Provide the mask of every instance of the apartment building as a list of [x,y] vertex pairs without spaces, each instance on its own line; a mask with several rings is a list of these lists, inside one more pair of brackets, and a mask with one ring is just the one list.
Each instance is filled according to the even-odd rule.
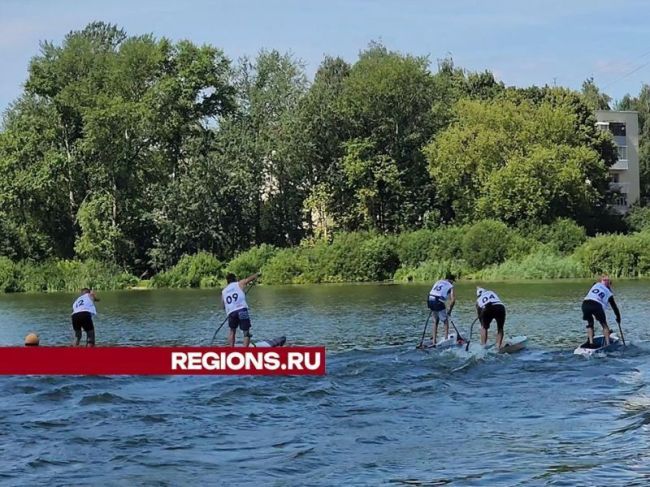
[[612,206],[621,213],[626,213],[633,204],[639,200],[640,196],[639,153],[639,140],[638,113],[634,111],[620,111],[596,110],[597,126],[603,130],[609,130],[613,137],[618,149],[618,160],[609,170],[611,179],[610,188],[619,192],[612,201]]

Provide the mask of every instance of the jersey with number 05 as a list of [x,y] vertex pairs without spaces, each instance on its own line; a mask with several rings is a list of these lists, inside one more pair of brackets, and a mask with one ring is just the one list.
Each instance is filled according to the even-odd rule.
[[599,303],[603,306],[603,309],[607,309],[609,300],[613,295],[612,291],[607,287],[601,283],[595,283],[592,287],[585,298],[585,300],[590,300],[595,301]]
[[222,293],[222,297],[225,307],[226,314],[229,315],[234,311],[249,307],[248,306],[245,297],[245,292],[240,287],[238,282],[232,282],[223,289]]
[[477,304],[482,310],[486,305],[491,304],[502,304],[502,303],[498,296],[494,292],[485,290],[477,299]]
[[73,304],[72,309],[73,310],[72,314],[83,312],[89,312],[93,315],[97,314],[96,308],[93,300],[89,294],[84,294],[76,299]]
[[438,280],[433,286],[429,294],[440,299],[440,300],[445,302],[453,286],[449,281],[445,280]]

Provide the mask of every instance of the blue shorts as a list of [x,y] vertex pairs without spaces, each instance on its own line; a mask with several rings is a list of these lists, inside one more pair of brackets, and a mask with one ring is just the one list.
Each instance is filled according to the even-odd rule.
[[432,313],[436,321],[441,321],[445,322],[448,318],[445,302],[438,298],[433,296],[429,296],[428,301],[428,306]]
[[246,308],[233,311],[228,317],[228,324],[230,329],[235,330],[239,327],[243,331],[247,331],[250,329],[251,325],[248,309]]

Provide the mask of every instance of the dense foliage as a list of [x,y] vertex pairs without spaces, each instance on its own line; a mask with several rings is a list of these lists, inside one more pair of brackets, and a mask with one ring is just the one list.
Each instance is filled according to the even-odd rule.
[[[558,87],[508,88],[488,72],[468,73],[445,58],[432,70],[429,59],[391,51],[381,44],[371,43],[354,63],[327,56],[310,82],[301,63],[290,55],[264,49],[253,59],[231,60],[217,47],[144,35],[130,36],[114,25],[98,22],[68,34],[59,46],[45,41],[30,64],[24,92],[5,113],[0,134],[0,284],[5,291],[67,289],[93,280],[92,271],[102,276],[104,287],[129,285],[135,276],[150,277],[153,286],[190,287],[218,285],[227,269],[243,276],[263,268],[266,283],[428,279],[450,270],[465,275],[514,275],[516,265],[534,269],[525,275],[581,276],[612,264],[622,276],[645,273],[604,255],[601,264],[589,259],[599,251],[597,241],[586,237],[611,228],[645,230],[647,215],[640,209],[625,221],[606,212],[608,169],[617,155],[610,135],[596,130],[593,109],[608,108],[610,99],[587,79],[581,93]],[[626,97],[619,107],[641,110],[644,197],[650,190],[647,125],[649,89],[645,86],[638,98]],[[632,265],[645,266],[641,250]],[[639,236],[620,237],[621,241],[642,241]]]

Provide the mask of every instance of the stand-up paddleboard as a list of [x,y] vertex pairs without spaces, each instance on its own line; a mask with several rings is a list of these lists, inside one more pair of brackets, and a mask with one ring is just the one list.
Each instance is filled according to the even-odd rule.
[[510,354],[518,352],[526,348],[527,342],[527,336],[518,336],[503,340],[505,341],[502,346],[498,351],[498,353],[506,353]]
[[506,353],[510,354],[518,352],[526,348],[527,342],[527,336],[517,336],[510,338],[504,338],[502,347],[497,350],[496,348],[496,344],[490,344],[485,347],[489,352],[493,353],[497,353],[501,354]]
[[255,347],[280,347],[285,345],[286,341],[286,336],[282,336],[276,338],[255,342],[251,342],[251,345]]
[[605,347],[605,339],[602,335],[594,337],[594,342],[593,346],[590,346],[588,340],[574,350],[574,354],[588,357],[598,353],[605,353],[615,351],[621,347],[622,343],[616,335],[612,333],[610,336],[610,344]]
[[450,348],[461,347],[467,343],[461,337],[460,341],[455,333],[450,333],[448,338],[438,341],[434,347],[433,343],[431,338],[425,339],[419,349],[433,349],[442,350]]

